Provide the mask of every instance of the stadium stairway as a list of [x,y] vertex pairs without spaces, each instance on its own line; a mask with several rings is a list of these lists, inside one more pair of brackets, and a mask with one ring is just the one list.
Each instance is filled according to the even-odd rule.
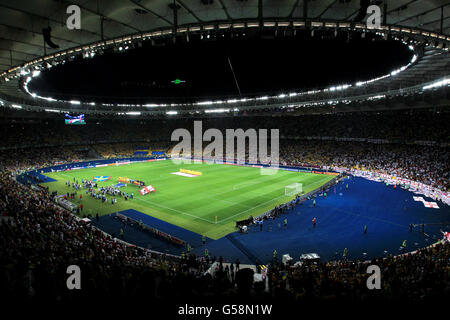
[[240,241],[234,237],[234,234],[230,234],[226,236],[226,237],[229,241],[245,255],[254,265],[259,265],[261,264],[261,260],[254,254],[253,254],[251,250],[250,250],[244,245],[243,245],[241,241]]

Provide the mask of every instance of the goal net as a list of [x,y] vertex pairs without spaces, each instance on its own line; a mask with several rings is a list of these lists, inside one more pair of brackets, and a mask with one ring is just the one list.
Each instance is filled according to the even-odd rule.
[[285,196],[290,196],[298,194],[302,192],[302,184],[300,183],[294,183],[287,186],[285,186]]

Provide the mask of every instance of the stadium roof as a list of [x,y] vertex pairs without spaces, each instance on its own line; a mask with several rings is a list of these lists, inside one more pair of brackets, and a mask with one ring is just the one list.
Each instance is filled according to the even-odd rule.
[[[101,40],[103,31],[103,40],[162,27],[219,21],[225,21],[263,18],[320,19],[342,21],[352,21],[357,15],[360,9],[360,0],[194,0],[93,0],[89,1],[71,0],[41,0],[37,1],[25,0],[0,0],[0,72],[45,54],[42,32],[42,28],[52,27],[52,40],[59,45],[60,49],[46,49],[48,53]],[[388,2],[387,7],[385,24],[415,27],[447,35],[450,30],[450,1],[440,0],[397,0]],[[77,4],[81,9],[82,30],[69,30],[66,26],[66,21],[69,15],[65,12],[70,4]],[[173,7],[177,8],[175,17]]]
[[[173,30],[178,33],[185,26],[189,26],[189,33],[195,29],[191,26],[202,25],[201,30],[207,30],[208,24],[217,24],[212,28],[220,28],[219,24],[232,23],[233,27],[241,22],[256,21],[261,26],[270,21],[278,22],[277,27],[281,25],[278,21],[291,21],[291,26],[295,26],[295,21],[305,21],[310,26],[314,27],[314,21],[328,21],[356,23],[365,21],[365,17],[358,18],[361,8],[361,0],[189,0],[95,0],[88,1],[44,0],[36,1],[0,0],[0,73],[10,71],[31,61],[69,49],[108,40],[135,34],[141,34],[143,39],[146,32],[153,30]],[[374,1],[380,4],[384,13],[382,25],[389,25],[390,31],[396,31],[392,26],[427,30],[437,41],[450,42],[450,0],[397,0],[393,1]],[[434,49],[425,49],[418,62],[410,71],[396,78],[398,84],[393,86],[390,78],[379,82],[373,91],[398,89],[416,85],[420,82],[428,82],[447,75],[450,63],[448,54],[434,54]],[[81,30],[69,30],[66,25],[68,5],[77,4],[81,10]],[[24,94],[16,80],[0,84],[0,91],[6,98],[23,99]],[[59,45],[59,49],[53,49],[44,44],[43,28],[52,27],[51,37],[53,42]],[[398,28],[402,33],[404,28]]]

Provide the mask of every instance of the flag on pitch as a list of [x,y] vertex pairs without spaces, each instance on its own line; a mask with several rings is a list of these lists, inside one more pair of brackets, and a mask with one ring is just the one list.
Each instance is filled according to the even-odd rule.
[[144,188],[140,190],[141,195],[143,195],[148,194],[152,192],[156,192],[156,190],[152,185],[148,185],[150,186],[144,187]]
[[428,202],[424,201],[423,203],[425,207],[430,208],[440,209],[439,208],[439,207],[437,203],[435,202]]
[[92,181],[95,182],[100,182],[107,181],[112,177],[108,176],[95,176]]

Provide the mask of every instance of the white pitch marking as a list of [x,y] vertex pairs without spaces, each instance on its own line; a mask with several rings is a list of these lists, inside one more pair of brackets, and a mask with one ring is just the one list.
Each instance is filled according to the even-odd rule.
[[136,200],[143,201],[160,207],[177,212],[181,214],[183,214],[189,216],[193,218],[199,219],[209,223],[214,223],[215,225],[215,222],[212,222],[206,219],[193,215],[190,214],[179,210],[175,209],[159,204],[153,202],[138,198],[136,198]]
[[[261,206],[279,199],[283,197],[285,197],[285,195],[284,195],[277,197],[270,200],[262,203],[258,205],[243,211],[236,214],[225,219],[218,221],[218,223],[221,223],[230,219],[234,217],[242,214],[256,208]],[[311,183],[307,185],[306,186],[318,184],[318,183],[323,181],[327,179],[329,177],[326,177],[313,183]]]

